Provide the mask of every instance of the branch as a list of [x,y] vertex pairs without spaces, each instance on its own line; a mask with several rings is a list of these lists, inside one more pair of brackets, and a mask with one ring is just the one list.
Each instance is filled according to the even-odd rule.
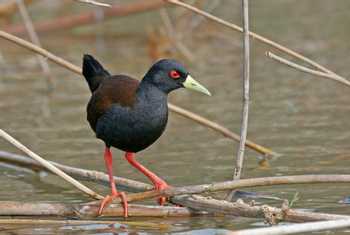
[[[208,198],[197,195],[187,196],[188,195],[177,196],[176,203],[188,206],[190,209],[183,207],[157,206],[129,204],[129,216],[138,217],[184,217],[207,214],[203,210],[220,215],[238,216],[254,218],[272,219],[276,221],[299,222],[304,222],[326,220],[334,220],[349,219],[350,216],[324,213],[317,213],[291,209],[287,208],[278,208],[265,205],[259,206],[249,205],[240,200],[234,203],[225,201]],[[0,216],[46,216],[67,217],[77,217],[81,219],[95,217],[98,210],[98,206],[91,203],[75,203],[71,204],[57,203],[20,202],[8,201],[0,201]],[[118,204],[113,204],[105,208],[103,215],[110,217],[123,216],[123,208]]]
[[342,215],[322,213],[316,213],[293,209],[285,208],[280,208],[272,207],[267,205],[257,206],[253,205],[249,205],[240,200],[236,202],[230,202],[223,200],[218,200],[197,195],[184,195],[182,196],[177,196],[174,202],[178,203],[184,206],[197,210],[203,210],[211,213],[245,217],[254,218],[261,218],[265,219],[269,223],[276,223],[280,221],[293,222],[299,223],[302,222],[318,221],[323,220],[329,220],[350,219],[350,216],[346,215]]
[[[73,27],[86,25],[93,24],[97,23],[95,19],[96,19],[96,15],[94,11],[90,11],[68,16],[64,16],[51,20],[47,20],[34,24],[35,30],[40,33],[60,30],[73,28]],[[140,13],[157,9],[161,7],[165,4],[163,0],[141,0],[123,5],[118,4],[111,6],[113,7],[103,9],[104,20],[109,18],[116,17],[128,16],[128,15]],[[25,28],[21,25],[16,25],[12,26],[8,26],[3,28],[3,30],[13,34],[17,34],[19,35],[25,33]]]
[[244,29],[243,30],[244,37],[243,38],[243,48],[244,52],[243,65],[243,105],[242,110],[241,131],[239,147],[237,151],[236,166],[235,164],[233,179],[238,180],[240,179],[243,166],[244,157],[245,143],[247,136],[248,122],[249,106],[249,102],[250,96],[249,98],[250,63],[250,53],[249,30],[249,17],[248,10],[249,12],[248,4],[248,0],[242,0],[243,20]]
[[[238,189],[252,187],[279,185],[299,184],[320,183],[350,183],[350,175],[300,175],[269,177],[242,179],[235,181],[227,181],[208,184],[195,185],[180,187],[173,187],[160,192],[156,191],[151,191],[140,193],[128,194],[127,196],[130,201],[141,200],[156,197],[163,195],[168,197],[185,194],[196,194],[212,192]],[[86,170],[87,169],[76,168],[50,161],[53,164],[67,173],[75,177],[94,182],[104,185],[108,185],[108,176],[102,172]],[[29,160],[25,160],[22,156],[1,151],[0,152],[0,161],[25,167],[38,170],[42,170],[39,164],[36,163]],[[115,177],[119,186],[127,187],[132,190],[148,190],[154,187],[150,185],[140,182],[119,177]],[[40,168],[35,168],[39,165]]]
[[[285,213],[283,220],[291,222],[297,222],[323,220],[340,219],[345,217],[341,215],[337,215],[307,212],[289,209],[287,214],[285,209],[280,209],[266,206],[258,207],[251,206],[240,202],[231,203],[231,202],[205,198],[197,195],[189,196],[184,194],[211,192],[249,187],[291,184],[324,183],[350,183],[350,175],[304,175],[300,176],[293,176],[271,177],[239,180],[200,185],[181,187],[175,187],[162,192],[162,195],[173,196],[170,201],[194,209],[227,214],[258,218],[266,218],[268,214],[275,214],[273,220],[281,219],[281,211]],[[60,216],[71,216],[71,207],[67,208],[61,204],[44,204],[33,203],[35,204],[17,202],[17,204],[9,204],[14,206],[10,207],[3,205],[4,208],[11,208],[11,215],[57,215],[58,212]],[[177,212],[179,216],[186,216],[191,215],[186,211],[177,211],[172,207],[165,208],[165,211],[159,211],[157,207],[151,207],[145,208],[137,204],[133,209],[137,208],[143,211],[143,215],[151,216],[150,214],[146,214],[145,210],[156,210],[152,216],[163,216],[171,211],[170,217],[176,214]],[[95,201],[83,204],[86,207],[78,206],[74,206],[76,213],[80,216],[94,216],[95,210],[99,204]],[[85,180],[88,179],[104,185],[108,182],[108,176],[100,172],[95,172],[84,175]],[[159,193],[155,191],[143,192],[145,193],[131,194],[126,195],[130,201],[145,199],[159,196]],[[108,215],[122,215],[123,211],[118,200],[114,200],[114,205]],[[18,161],[17,164],[22,164],[28,167],[28,162]],[[54,163],[64,169],[73,167],[64,166],[60,164]],[[0,215],[6,212],[2,208],[0,203]],[[12,159],[10,156],[5,158],[7,163],[11,163],[8,158]],[[0,152],[0,156],[10,154],[5,152]],[[33,211],[24,208],[32,208],[36,214],[31,214]],[[132,215],[142,215],[140,211]],[[82,171],[87,170],[76,168],[72,168]],[[100,174],[105,177],[95,177]],[[264,209],[265,214],[261,213]],[[14,212],[13,208],[17,208]]]
[[[61,203],[48,203],[24,202],[4,201],[0,201],[0,216],[45,216],[70,217],[87,218],[96,217],[99,207],[98,205],[83,203],[71,203],[67,204]],[[128,215],[131,217],[181,217],[193,215],[198,213],[193,212],[187,208],[181,207],[156,206],[129,204],[128,209]],[[115,217],[118,216],[122,217],[124,212],[120,204],[112,204],[104,209],[103,216],[111,216]]]
[[0,37],[5,39],[16,44],[33,52],[41,55],[55,63],[71,71],[80,75],[81,75],[81,68],[72,64],[69,62],[53,54],[46,50],[31,43],[27,41],[10,34],[5,32],[5,31],[0,30]]
[[[53,54],[48,51],[33,44],[29,42],[15,36],[0,30],[0,37],[5,39],[29,50],[39,54],[47,58],[58,65],[63,67],[77,74],[81,75],[81,68]],[[227,129],[219,124],[209,120],[201,116],[174,105],[168,102],[169,109],[174,112],[185,117],[195,121],[220,133],[227,137],[237,141],[239,137],[236,138],[237,134],[231,132]],[[277,155],[273,151],[264,147],[258,145],[254,143],[247,143],[247,146],[262,154],[267,155]]]
[[111,5],[106,3],[103,3],[91,0],[76,0],[76,1],[89,4],[97,6],[107,7],[111,7]]
[[161,8],[163,9],[160,9],[160,15],[164,24],[164,25],[166,32],[167,35],[170,40],[175,46],[177,49],[188,61],[193,62],[195,61],[195,57],[194,56],[191,52],[183,43],[174,28],[174,26],[172,22],[168,13],[165,8]]
[[[242,0],[243,22],[243,56],[243,95],[242,114],[240,134],[240,139],[239,146],[237,150],[236,161],[234,168],[233,175],[233,180],[240,180],[243,167],[245,147],[245,141],[246,143],[248,125],[249,109],[249,103],[250,97],[249,93],[250,73],[250,53],[249,30],[249,4],[248,0]],[[226,197],[226,200],[231,200],[235,193],[233,189]]]
[[326,73],[315,70],[310,69],[306,67],[302,66],[283,58],[278,56],[271,52],[266,52],[266,56],[276,61],[286,65],[297,70],[314,75],[321,77],[327,78],[343,84],[347,86],[350,86],[350,81],[347,80],[333,74]]
[[279,185],[301,184],[332,183],[350,183],[350,175],[296,175],[292,176],[288,176],[268,177],[257,178],[243,179],[232,181],[227,181],[207,184],[186,186],[182,187],[173,187],[159,191],[150,191],[142,193],[135,193],[127,195],[128,201],[136,201],[162,196],[169,197],[186,194],[199,194],[204,193],[238,189],[252,187]]
[[[313,66],[326,73],[332,74],[337,77],[343,79],[347,80],[334,72],[328,69],[314,61],[306,57],[301,54],[290,49],[267,38],[260,35],[251,31],[250,30],[249,34],[252,38],[257,40],[268,45],[296,58],[297,58]],[[211,20],[227,27],[236,31],[243,32],[243,29],[237,25],[226,21],[206,12],[199,9],[183,2],[176,0],[163,0],[175,5],[180,6],[194,12],[207,18]]]
[[[41,47],[41,44],[38,36],[34,29],[33,23],[31,18],[28,12],[25,4],[23,0],[16,0],[17,5],[24,24],[26,28],[28,34],[32,43],[40,47]],[[43,72],[43,73],[47,79],[48,83],[48,87],[52,87],[52,77],[49,65],[47,61],[42,56],[38,55],[36,55],[40,66]]]
[[78,189],[91,197],[95,199],[102,199],[103,197],[87,187],[74,179],[44,159],[39,156],[23,145],[11,136],[1,129],[0,130],[0,137],[4,138],[7,141],[25,153],[30,157],[38,162],[50,171],[54,173],[77,188]]
[[[81,180],[92,182],[94,182],[108,186],[110,185],[108,175],[102,172],[97,171],[78,168],[73,167],[61,164],[52,161],[48,161],[53,165],[72,177]],[[37,162],[29,158],[24,156],[3,151],[0,151],[0,162],[7,164],[15,165],[21,167],[30,169],[36,171],[47,171],[47,169]],[[151,190],[153,189],[153,185],[148,184],[120,177],[114,176],[115,181],[117,186],[120,187],[125,188],[126,191],[137,192]]]
[[[200,124],[217,132],[221,134],[225,137],[233,140],[237,142],[241,141],[240,140],[240,136],[237,134],[231,131],[225,127],[215,122],[196,114],[190,111],[170,103],[168,103],[168,106],[170,110],[177,114],[187,118]],[[247,139],[245,145],[246,143],[246,146],[257,152],[266,156],[278,156],[279,154],[263,146],[257,144],[252,141]]]
[[60,225],[64,226],[73,225],[83,225],[100,224],[104,224],[117,225],[115,224],[126,225],[136,227],[146,228],[153,229],[168,229],[172,226],[167,224],[162,223],[158,223],[139,221],[128,221],[122,220],[124,221],[111,220],[113,221],[105,220],[73,220],[65,219],[61,220],[55,219],[36,219],[38,218],[32,219],[4,219],[0,218],[0,224],[3,225],[36,225],[34,226],[43,225]]
[[335,220],[318,222],[314,222],[299,224],[285,225],[272,227],[252,229],[241,230],[232,232],[225,233],[225,235],[250,235],[254,234],[259,235],[279,235],[300,233],[304,233],[308,232],[308,234],[311,232],[326,230],[343,228],[350,227],[350,219],[342,219],[340,220]]

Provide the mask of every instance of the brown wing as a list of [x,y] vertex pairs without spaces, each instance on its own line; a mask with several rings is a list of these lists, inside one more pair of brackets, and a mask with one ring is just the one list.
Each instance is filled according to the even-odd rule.
[[117,104],[121,106],[128,107],[132,107],[135,101],[136,90],[139,84],[138,80],[122,75],[118,75],[107,78],[103,81],[98,88],[92,95],[87,107],[87,118],[93,130],[95,131],[96,126],[98,118],[102,115],[109,109],[112,104]]

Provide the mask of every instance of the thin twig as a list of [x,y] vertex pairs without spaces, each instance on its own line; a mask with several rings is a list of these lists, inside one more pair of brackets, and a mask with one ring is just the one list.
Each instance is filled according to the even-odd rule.
[[[197,195],[183,195],[177,197],[175,201],[181,205],[188,206],[188,208],[184,207],[166,206],[156,206],[133,204],[129,204],[129,213],[130,217],[183,217],[203,215],[220,216],[224,215],[245,217],[252,218],[262,218],[267,220],[272,219],[277,222],[281,221],[294,222],[303,222],[327,220],[333,220],[350,219],[348,215],[309,212],[303,210],[279,208],[266,205],[256,206],[247,204],[240,200],[236,202],[229,202],[222,200],[218,200]],[[54,203],[30,202],[0,201],[0,216],[41,216],[72,217],[77,217],[81,219],[90,218],[97,215],[98,206],[91,203]],[[114,203],[105,208],[103,215],[108,217],[123,216],[123,207],[119,204]]]
[[[42,55],[58,65],[63,67],[77,74],[81,75],[81,68],[53,54],[48,51],[29,42],[10,34],[0,30],[0,37],[5,39],[18,45],[41,55]],[[224,136],[239,142],[239,136],[219,124],[209,120],[199,115],[194,113],[172,104],[168,102],[169,109],[172,111],[189,119],[197,122],[204,126],[208,127],[224,135]],[[265,147],[256,144],[250,141],[251,142],[247,142],[247,146],[258,152],[263,154],[267,156],[272,155],[278,155],[271,150]]]
[[[334,72],[328,69],[314,61],[304,56],[299,53],[292,50],[265,37],[262,36],[251,31],[250,30],[249,34],[252,38],[264,43],[288,54],[301,60],[313,66],[326,73],[332,74],[338,77],[347,80]],[[183,2],[176,0],[164,0],[172,4],[183,7],[194,12],[207,18],[211,20],[227,27],[236,31],[243,32],[243,29],[237,25],[226,21],[206,12],[199,9]]]
[[[48,161],[53,165],[72,177],[76,179],[93,182],[99,183],[109,187],[110,184],[108,175],[103,172],[92,170],[78,168],[69,166],[51,161]],[[46,171],[48,170],[39,163],[25,156],[20,155],[3,151],[0,151],[0,163],[7,164],[4,166],[16,166],[20,167],[24,169],[30,169],[34,171]],[[154,189],[153,188],[153,185],[148,184],[137,181],[119,177],[114,176],[115,181],[118,187],[121,187],[127,191],[136,192],[140,192]]]
[[299,65],[293,62],[279,56],[271,52],[266,52],[266,56],[290,67],[300,71],[321,77],[327,78],[341,83],[347,86],[350,86],[350,81],[349,81],[333,74],[326,73],[315,70],[313,70],[304,66]]
[[[87,218],[96,217],[99,208],[99,204],[87,203],[54,203],[30,202],[8,201],[0,201],[0,216],[42,216],[77,217],[81,219]],[[194,215],[200,213],[193,212],[187,208],[183,207],[167,206],[155,206],[149,205],[129,204],[128,209],[128,215],[131,217],[181,217]],[[112,204],[104,209],[103,216],[115,217],[116,216],[123,216],[123,207],[119,204]]]
[[174,202],[189,208],[199,211],[205,211],[211,213],[222,215],[238,216],[242,217],[253,218],[263,218],[267,223],[272,224],[276,224],[281,221],[300,223],[301,222],[305,222],[327,220],[331,220],[350,219],[350,216],[346,215],[333,214],[323,213],[319,213],[311,212],[303,210],[286,208],[282,205],[281,208],[268,206],[269,205],[251,205],[244,202],[240,199],[235,202],[229,202],[224,200],[220,200],[214,199],[210,197],[204,197],[200,195],[180,195],[182,196],[177,196]]
[[[350,175],[339,175],[336,174],[332,175],[299,175],[268,177],[244,179],[233,181],[227,181],[208,184],[195,185],[180,187],[173,187],[160,192],[156,191],[151,191],[143,193],[129,194],[128,195],[131,201],[135,199],[141,200],[159,196],[161,195],[168,196],[174,196],[184,194],[196,194],[237,189],[253,187],[293,184],[326,183],[350,183]],[[108,179],[107,175],[101,172],[78,168],[75,168],[51,161],[50,162],[68,173],[77,175],[78,177],[104,185],[108,186]],[[0,152],[0,160],[9,164],[13,164],[29,168],[35,168],[37,165],[31,165],[30,161],[25,161],[21,156],[4,152]],[[117,180],[121,181],[120,179],[131,182],[124,186],[136,190],[149,190],[153,186],[140,182],[117,177]],[[73,173],[81,171],[82,174]],[[37,169],[41,171],[41,168]]]
[[150,229],[167,229],[171,226],[167,224],[138,221],[120,221],[112,220],[114,221],[108,220],[72,220],[66,219],[62,220],[38,219],[4,219],[0,218],[0,224],[3,225],[37,225],[35,226],[42,225],[80,225],[103,224],[122,224],[131,226],[135,226]]
[[[287,210],[265,206],[250,206],[244,203],[234,203],[208,198],[204,198],[198,195],[187,196],[183,194],[190,194],[212,192],[249,187],[291,184],[328,183],[350,183],[350,175],[301,175],[297,176],[290,176],[274,177],[256,178],[207,184],[181,187],[175,187],[160,193],[163,195],[171,196],[170,201],[197,210],[202,210],[210,212],[217,212],[231,215],[262,218],[262,210],[267,210],[278,219],[283,215],[283,221],[298,222],[324,220],[341,219],[346,216],[320,213],[315,213],[289,209]],[[24,204],[12,202],[11,207],[2,205],[8,209],[7,212],[2,209],[0,201],[0,214],[7,215],[35,215],[51,215],[64,216],[71,215],[71,210],[72,206],[70,205],[67,213],[65,208],[55,204]],[[163,216],[170,211],[172,213],[180,213],[179,216],[186,216],[191,215],[186,211],[179,211],[173,210],[173,207],[168,207],[162,211],[158,207],[146,208],[139,205],[134,206],[136,215]],[[88,202],[79,207],[74,207],[79,216],[95,215],[95,209],[99,204],[95,202]],[[128,200],[131,201],[141,200],[149,198],[157,197],[161,194],[156,191],[151,191],[147,192],[134,194],[128,194]],[[123,215],[123,210],[118,200],[115,200],[111,211],[107,215]],[[85,179],[89,179],[105,186],[107,181],[102,176],[96,179],[94,174],[87,174]],[[23,167],[28,167],[27,162],[19,161],[17,163],[24,163]],[[81,171],[89,171],[82,169],[77,168]],[[59,164],[66,168],[70,167]],[[97,172],[99,175],[104,173]],[[58,215],[57,213],[64,213]]]
[[[94,10],[92,10],[79,13],[80,14],[75,13],[71,15],[66,15],[53,19],[49,19],[35,23],[34,25],[36,32],[40,33],[47,32],[56,32],[59,30],[66,30],[74,27],[86,25],[96,24],[96,15]],[[99,8],[103,9],[104,17],[103,21],[111,18],[129,16],[133,14],[137,14],[158,9],[166,4],[163,0],[138,0],[136,1],[126,1],[131,3],[121,4],[115,4],[109,8]],[[14,34],[22,34],[26,31],[22,24],[15,25],[9,25],[1,28],[5,31]]]
[[187,47],[183,44],[181,40],[178,36],[174,30],[174,27],[172,23],[169,15],[166,9],[165,8],[161,8],[163,9],[160,9],[160,15],[164,24],[165,28],[166,31],[168,36],[173,43],[175,45],[179,52],[181,52],[183,55],[187,60],[192,62],[195,61],[195,57],[194,56]]
[[80,75],[82,71],[80,67],[76,66],[65,60],[57,56],[42,48],[35,45],[34,44],[15,36],[5,32],[5,31],[0,30],[0,37],[5,39],[29,50],[35,53],[37,53],[41,55],[55,63],[63,67]]
[[245,143],[247,135],[248,122],[249,106],[249,91],[250,69],[250,56],[249,27],[249,23],[248,0],[242,0],[243,20],[243,35],[244,33],[243,42],[244,57],[243,62],[243,105],[242,112],[241,131],[240,142],[239,147],[237,152],[236,165],[234,171],[233,179],[236,180],[240,179],[243,166],[244,157]]
[[[242,0],[242,6],[243,30],[243,84],[242,117],[241,121],[240,140],[238,150],[237,149],[236,161],[233,174],[233,180],[240,180],[241,174],[243,167],[245,147],[245,141],[246,143],[248,125],[249,109],[249,99],[250,101],[249,93],[250,71],[250,53],[249,30],[249,4],[248,0]],[[227,200],[231,200],[232,197],[236,191],[232,190],[227,196]]]
[[[191,23],[191,27],[188,27],[187,31],[189,32],[192,31],[198,27],[202,22],[202,21],[206,18],[200,15],[196,14],[197,17],[193,19]],[[206,9],[205,11],[209,13],[213,12],[219,5],[220,7],[221,0],[213,0],[208,3],[209,4]],[[186,34],[181,34],[184,35]]]
[[[21,16],[24,23],[29,36],[32,43],[40,47],[41,47],[41,44],[38,36],[36,32],[35,31],[31,18],[23,1],[24,0],[16,0],[17,5]],[[44,74],[47,79],[47,82],[49,89],[53,87],[52,77],[49,65],[43,56],[37,55],[37,58],[39,62],[41,68]]]
[[225,235],[280,235],[302,233],[309,233],[317,231],[330,230],[338,229],[343,228],[350,227],[350,219],[344,219],[340,220],[336,220],[316,222],[311,222],[300,224],[285,225],[279,226],[269,227],[263,228],[249,229],[231,232],[225,233]]
[[103,197],[87,187],[74,179],[41,157],[33,152],[22,144],[7,133],[4,130],[0,129],[0,136],[19,149],[25,153],[30,157],[37,161],[47,168],[47,169],[51,171],[65,180],[74,186],[78,189],[91,197],[95,199],[102,199]]
[[[238,142],[240,141],[240,136],[237,134],[231,131],[225,127],[215,122],[203,117],[188,110],[182,108],[178,106],[168,103],[169,109],[175,113],[182,116],[187,118],[215,131],[223,135],[223,136]],[[245,145],[246,143],[246,146],[266,156],[278,156],[279,154],[263,146],[257,144],[252,141],[247,139]]]
[[106,3],[102,3],[97,1],[91,0],[76,0],[79,2],[85,3],[97,6],[107,7],[111,7],[111,5]]
[[[268,177],[256,178],[244,179],[206,184],[198,185],[194,185],[179,187],[172,187],[159,191],[155,190],[141,193],[136,193],[128,194],[127,197],[128,201],[136,201],[162,196],[169,197],[186,194],[197,194],[213,192],[246,188],[251,187],[256,187],[278,185],[302,184],[331,183],[350,183],[350,175],[296,175],[294,176],[288,176]],[[117,199],[116,198],[116,202],[121,200]]]

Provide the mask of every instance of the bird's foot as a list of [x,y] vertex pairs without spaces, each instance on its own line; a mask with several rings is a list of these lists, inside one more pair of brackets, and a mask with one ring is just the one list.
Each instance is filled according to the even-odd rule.
[[[160,191],[164,189],[166,189],[170,187],[165,181],[158,181],[153,185],[155,186],[155,190]],[[159,197],[158,200],[158,204],[160,205],[164,205],[169,199],[170,198],[164,197]]]
[[124,192],[116,192],[111,195],[107,195],[102,201],[99,208],[98,213],[98,215],[102,215],[104,208],[109,204],[115,199],[119,197],[121,198],[121,202],[123,206],[124,212],[124,216],[125,218],[128,217],[128,202],[126,196]]

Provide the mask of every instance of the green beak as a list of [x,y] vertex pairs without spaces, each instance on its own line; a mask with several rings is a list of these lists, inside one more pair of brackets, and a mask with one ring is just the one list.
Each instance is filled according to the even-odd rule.
[[209,96],[211,96],[211,93],[202,85],[195,80],[189,75],[186,78],[185,82],[183,84],[184,87],[188,89],[194,90],[205,94]]

